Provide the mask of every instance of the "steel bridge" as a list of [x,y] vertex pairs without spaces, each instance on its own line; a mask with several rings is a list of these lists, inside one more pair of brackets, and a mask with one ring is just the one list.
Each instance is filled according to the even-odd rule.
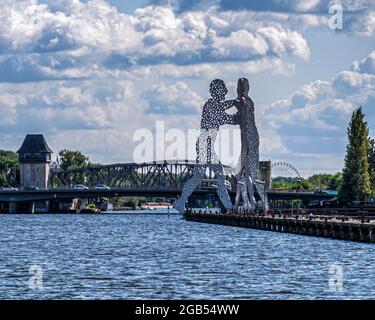
[[[92,166],[81,168],[66,170],[52,170],[50,178],[51,189],[61,189],[70,188],[75,184],[83,184],[89,187],[95,187],[96,184],[104,184],[109,187],[116,189],[151,190],[182,190],[183,185],[193,176],[193,169],[196,164],[195,161],[186,161],[156,161],[142,164],[132,163],[115,164],[98,166]],[[233,168],[224,165],[224,170],[226,174],[226,180],[235,186],[235,177],[233,174]],[[215,179],[214,173],[211,170],[207,169],[205,175],[205,179]]]
[[[120,188],[122,189],[98,190],[93,189],[87,190],[57,189],[51,190],[25,191],[0,191],[0,202],[16,202],[54,200],[71,200],[75,198],[87,198],[92,199],[102,197],[133,196],[158,197],[177,198],[181,191],[181,189],[163,189],[151,189],[135,190],[131,188]],[[295,200],[299,199],[303,201],[318,200],[329,200],[335,198],[335,196],[327,194],[322,194],[311,192],[273,192],[271,191],[267,193],[270,200]],[[202,197],[206,198],[209,193],[216,197],[215,193],[211,190],[195,190],[194,195],[197,197]],[[228,192],[233,200],[235,196],[235,191]]]
[[[41,190],[29,191],[25,190],[13,191],[0,191],[0,202],[40,201],[47,200],[70,200],[76,198],[90,198],[124,196],[167,197],[176,198],[181,193],[184,183],[192,177],[195,161],[162,161],[139,164],[135,163],[114,164],[110,165],[96,166],[66,170],[51,170],[50,183],[52,187],[48,190]],[[326,200],[334,198],[334,195],[322,194],[317,194],[313,192],[276,192],[268,191],[267,193],[270,200],[289,200],[298,199],[306,201],[315,200]],[[236,181],[233,167],[224,166],[227,181],[231,183],[232,188],[229,191],[231,197],[234,198],[236,187]],[[214,188],[204,188],[201,186],[194,191],[195,196],[204,197],[215,192]],[[89,190],[74,190],[72,187],[76,184],[83,184],[89,187]],[[95,184],[105,184],[111,188],[108,190],[95,190]],[[205,179],[215,179],[215,175],[211,170],[207,169],[205,173]]]

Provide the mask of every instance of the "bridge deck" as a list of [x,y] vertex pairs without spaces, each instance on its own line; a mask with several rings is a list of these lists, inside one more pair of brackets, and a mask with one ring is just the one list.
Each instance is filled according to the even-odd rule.
[[[127,196],[161,197],[178,197],[182,191],[178,189],[130,189],[120,188],[122,189],[98,190],[80,190],[60,189],[29,191],[0,191],[0,201],[5,202],[30,201],[47,200],[52,200],[56,199],[67,200],[77,198],[95,198],[104,197]],[[313,193],[313,192],[272,192],[267,192],[269,200],[324,200],[332,199],[335,197],[331,195]],[[199,195],[203,195],[215,193],[215,190],[196,190],[194,194]],[[234,197],[234,192],[230,192],[231,196]]]

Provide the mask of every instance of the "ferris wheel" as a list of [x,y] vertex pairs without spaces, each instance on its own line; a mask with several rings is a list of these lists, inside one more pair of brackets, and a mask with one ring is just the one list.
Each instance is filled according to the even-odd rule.
[[301,178],[301,176],[297,169],[293,166],[287,163],[283,162],[277,162],[273,164],[272,165],[272,178]]

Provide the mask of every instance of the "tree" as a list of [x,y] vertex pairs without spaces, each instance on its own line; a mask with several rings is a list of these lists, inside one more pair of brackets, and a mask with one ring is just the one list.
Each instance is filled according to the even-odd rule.
[[0,186],[15,186],[18,184],[16,176],[17,171],[19,168],[19,164],[18,155],[14,152],[10,151],[0,150]]
[[369,149],[368,153],[369,163],[369,170],[371,185],[372,192],[372,196],[375,197],[375,139],[371,138],[369,140]]
[[340,188],[342,183],[343,177],[342,172],[338,172],[334,175],[333,175],[329,182],[328,187],[328,189],[333,190],[334,190],[338,191]]
[[333,175],[325,173],[319,173],[321,174],[316,174],[308,178],[308,181],[312,184],[318,188],[323,189],[327,189],[333,176]]
[[291,189],[297,191],[307,191],[315,189],[316,186],[311,183],[307,180],[303,179],[300,179],[292,185]]
[[338,171],[335,175],[331,174],[324,173],[316,174],[308,178],[308,181],[312,184],[318,188],[323,189],[338,190],[342,180],[342,173]]
[[89,158],[79,151],[75,151],[64,149],[59,152],[59,156],[60,168],[64,170],[70,169],[73,168],[78,168],[85,167],[89,165]]
[[345,159],[345,165],[343,171],[343,179],[341,187],[339,191],[339,196],[340,202],[346,203],[353,200],[365,200],[369,198],[371,194],[371,187],[369,169],[368,152],[369,154],[369,140],[368,136],[369,132],[367,124],[364,120],[364,115],[361,108],[354,111],[347,131],[348,137],[348,142]]
[[272,188],[275,189],[282,189],[291,190],[293,184],[288,182],[282,181],[272,181]]

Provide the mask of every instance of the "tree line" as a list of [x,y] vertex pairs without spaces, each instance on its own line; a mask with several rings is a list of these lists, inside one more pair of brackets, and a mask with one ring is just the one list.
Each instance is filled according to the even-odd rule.
[[338,191],[340,186],[342,182],[342,172],[338,172],[334,174],[323,173],[315,174],[306,179],[302,178],[274,178],[272,183],[273,189],[280,189],[294,191],[313,191],[319,189],[327,189],[335,191]]

